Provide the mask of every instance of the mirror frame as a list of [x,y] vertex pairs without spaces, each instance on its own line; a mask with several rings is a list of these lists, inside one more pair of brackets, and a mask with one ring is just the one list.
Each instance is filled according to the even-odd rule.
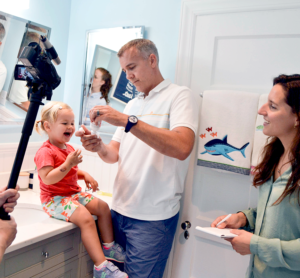
[[[25,25],[22,39],[19,48],[21,47],[23,41],[28,30],[29,29],[34,29],[29,25],[33,25],[44,29],[47,31],[47,38],[50,38],[51,34],[51,28],[42,24],[37,23],[33,21],[10,14],[7,13],[0,10],[0,19],[2,17],[1,16],[14,20],[25,23]],[[19,114],[18,116],[21,116],[20,121],[16,121],[22,123],[23,123],[25,119],[25,116],[23,119],[23,113],[28,111],[27,110],[14,102],[9,98],[10,93],[11,95],[11,90],[14,78],[14,70],[13,72],[9,74],[12,76],[7,75],[6,79],[8,83],[7,91],[6,100],[11,105],[7,105],[12,109],[13,109],[12,113]],[[14,66],[18,64],[18,53],[16,53],[16,57],[13,59],[15,59]],[[16,122],[13,124],[12,125],[16,125]],[[6,106],[5,104],[5,108],[8,109]],[[15,107],[16,109],[12,108]],[[6,125],[7,127],[7,124],[3,124]],[[17,112],[20,111],[19,113]],[[0,124],[1,126],[1,121]]]
[[[85,94],[86,96],[85,90],[89,89],[88,88],[88,84],[86,84],[86,74],[87,76],[89,70],[86,65],[88,56],[88,50],[89,44],[88,46],[89,40],[89,35],[93,33],[96,33],[104,29],[109,29],[120,28],[124,29],[135,28],[141,28],[141,38],[144,38],[145,32],[145,27],[143,26],[124,26],[122,27],[118,27],[104,28],[88,30],[86,32],[86,36],[84,52],[85,53],[84,58],[84,67],[82,80],[81,87],[80,109],[78,128],[83,124],[82,117],[83,119],[84,100]],[[111,96],[115,90],[116,87],[118,82],[117,82],[120,75],[119,71],[116,81],[113,85],[109,94]],[[113,132],[102,132],[100,127],[100,129],[99,134],[111,136],[115,133]],[[120,103],[123,103],[125,108],[126,103],[123,102],[118,100],[111,97],[112,98]],[[101,47],[105,48],[105,45]],[[85,126],[88,128],[89,130],[89,126]]]

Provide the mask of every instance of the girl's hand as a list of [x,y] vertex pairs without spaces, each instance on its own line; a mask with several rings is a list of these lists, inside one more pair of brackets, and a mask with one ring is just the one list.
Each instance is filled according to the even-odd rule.
[[68,155],[66,159],[66,163],[70,165],[72,167],[76,166],[77,165],[82,162],[82,158],[83,156],[81,154],[81,150],[77,150],[73,152]]
[[253,235],[252,233],[242,230],[238,230],[234,229],[230,231],[232,233],[238,235],[237,237],[225,239],[231,243],[234,250],[238,253],[242,255],[246,255],[251,254],[250,247],[250,242]]
[[[224,228],[230,228],[237,229],[246,225],[247,221],[246,216],[241,212],[240,212],[236,214],[233,214],[224,222],[220,224],[217,228],[223,229]],[[216,227],[217,224],[227,216],[228,215],[222,215],[224,216],[220,216],[213,221],[211,225],[211,227]]]
[[84,176],[84,180],[88,189],[92,189],[94,193],[98,188],[98,182],[91,176],[87,173],[85,172]]

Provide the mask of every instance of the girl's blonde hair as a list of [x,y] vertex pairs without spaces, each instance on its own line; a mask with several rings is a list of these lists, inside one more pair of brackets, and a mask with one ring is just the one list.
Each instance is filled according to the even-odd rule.
[[62,102],[56,101],[50,101],[45,105],[41,111],[41,120],[35,122],[35,130],[40,134],[41,134],[41,130],[45,132],[46,132],[44,126],[44,122],[47,121],[51,123],[55,123],[57,119],[58,111],[62,109],[68,109],[72,110],[72,108],[68,105]]

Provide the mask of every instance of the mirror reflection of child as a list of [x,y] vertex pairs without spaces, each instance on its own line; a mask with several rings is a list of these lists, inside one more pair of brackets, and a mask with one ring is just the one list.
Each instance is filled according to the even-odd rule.
[[109,91],[112,86],[111,75],[106,69],[100,67],[95,70],[93,78],[93,82],[92,82],[90,94],[88,98],[85,113],[85,124],[89,123],[90,122],[89,111],[95,106],[101,105],[106,105],[110,102],[108,97]]
[[[71,145],[67,144],[70,140],[75,131],[74,114],[72,110],[67,104],[60,102],[48,102],[41,111],[41,120],[36,122],[36,129],[38,133],[42,130],[46,132],[49,138],[36,153],[34,160],[36,164],[39,176],[41,193],[40,197],[44,211],[50,216],[54,218],[74,223],[80,228],[82,241],[89,255],[95,264],[94,271],[94,277],[113,277],[124,278],[128,276],[105,258],[119,262],[124,262],[125,254],[122,248],[118,244],[114,242],[112,222],[110,210],[108,204],[86,192],[81,192],[81,188],[77,183],[77,179],[83,179],[88,187],[96,191],[98,184],[88,173],[78,169],[78,164],[82,162],[81,150],[75,150]],[[98,225],[103,242],[103,250],[102,250],[94,219],[91,214],[98,216]]]

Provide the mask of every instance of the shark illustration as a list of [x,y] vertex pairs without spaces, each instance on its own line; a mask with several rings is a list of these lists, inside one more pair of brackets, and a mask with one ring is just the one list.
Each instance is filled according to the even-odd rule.
[[228,159],[235,161],[227,154],[234,151],[240,151],[245,158],[245,150],[246,148],[249,144],[249,142],[247,143],[242,147],[240,149],[233,146],[227,143],[227,134],[222,140],[218,139],[214,139],[206,143],[204,146],[206,150],[200,154],[204,154],[207,153],[211,155],[222,155]]

